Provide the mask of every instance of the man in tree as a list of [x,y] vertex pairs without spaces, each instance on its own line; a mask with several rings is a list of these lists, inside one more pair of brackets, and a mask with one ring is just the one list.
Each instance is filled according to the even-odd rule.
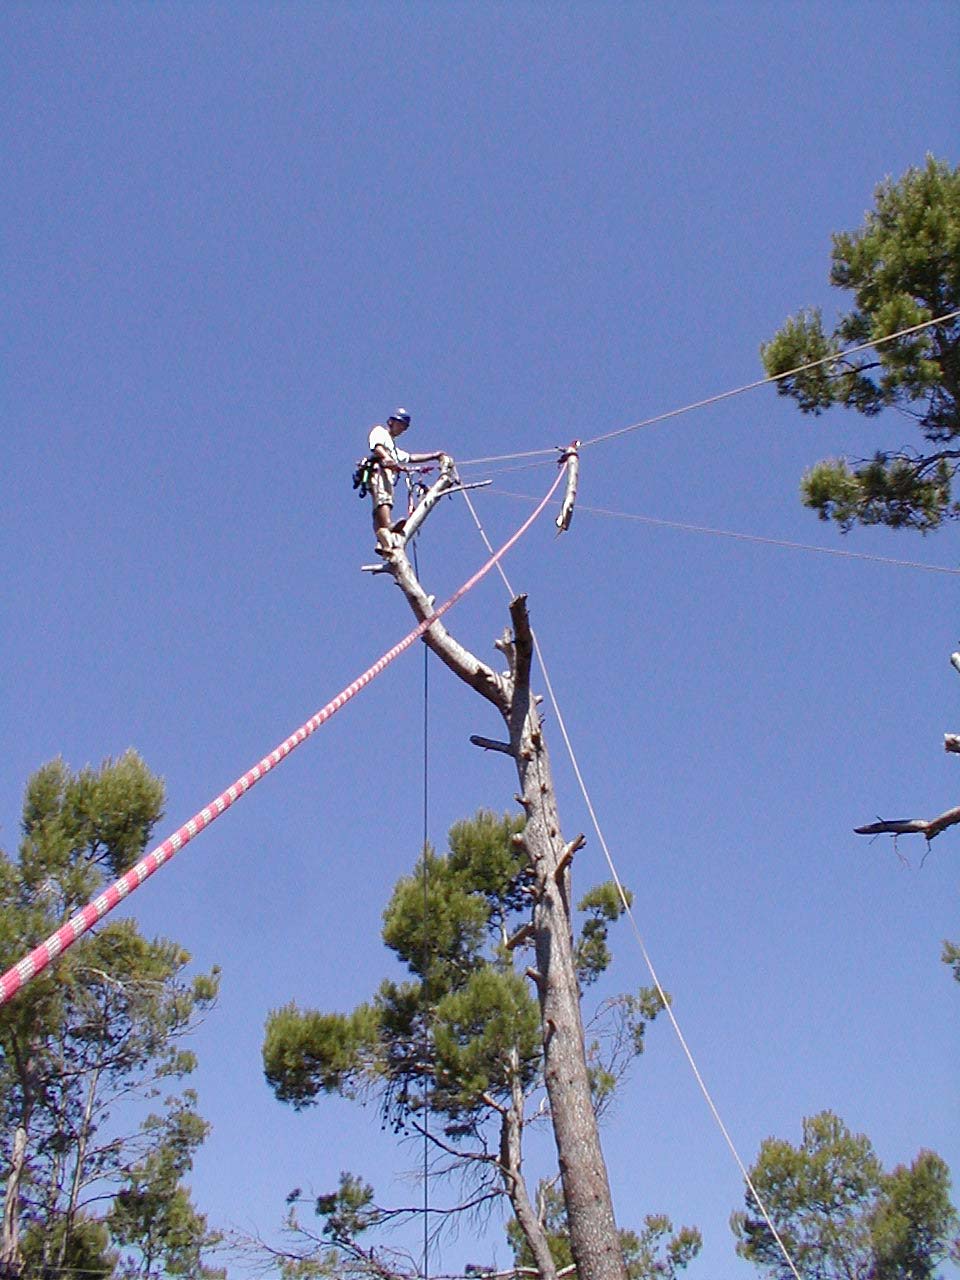
[[[278,1098],[299,1108],[312,1105],[322,1092],[351,1097],[374,1092],[384,1117],[398,1132],[418,1134],[428,1142],[443,1173],[458,1173],[467,1195],[446,1216],[506,1198],[513,1210],[516,1236],[543,1280],[553,1280],[560,1259],[571,1255],[563,1195],[552,1188],[534,1203],[522,1173],[523,1141],[532,1126],[551,1116],[544,1092],[544,1052],[537,1001],[529,989],[527,973],[532,934],[525,922],[535,878],[517,838],[524,822],[482,813],[450,830],[448,854],[439,858],[427,848],[414,874],[398,881],[384,915],[383,939],[409,969],[409,981],[383,981],[374,999],[348,1014],[324,1013],[287,1006],[269,1016],[264,1047],[265,1073]],[[655,992],[646,990],[604,1001],[588,1029],[587,1057],[595,1109],[607,1104],[630,1062],[642,1051],[645,1027],[662,1006]],[[372,1188],[346,1174],[338,1191],[314,1203],[326,1225],[310,1246],[337,1249],[342,1262],[384,1260],[362,1246],[360,1235],[397,1214],[374,1206]],[[608,927],[624,910],[613,884],[594,887],[578,904],[585,916],[574,951],[581,991],[599,977],[609,964]],[[641,1238],[625,1232],[619,1239],[623,1256],[652,1260],[662,1244],[679,1267],[699,1250],[699,1234],[686,1228],[673,1240],[669,1221],[658,1217]]]
[[[827,1111],[803,1121],[803,1140],[798,1147],[774,1138],[765,1139],[750,1176],[802,1280],[933,1280],[938,1264],[947,1259],[960,1260],[957,1214],[949,1199],[950,1181],[946,1164],[933,1152],[921,1151],[910,1167],[900,1166],[885,1174],[867,1136],[851,1133],[837,1116]],[[746,1212],[736,1212],[730,1217],[739,1255],[767,1271],[776,1280],[791,1280],[793,1273],[748,1190]]]
[[[891,407],[917,424],[923,445],[879,449],[867,460],[827,459],[816,464],[803,476],[803,503],[847,530],[856,524],[883,524],[929,531],[960,513],[952,486],[960,461],[960,192],[960,170],[928,157],[923,168],[911,168],[898,183],[888,179],[876,189],[876,203],[858,232],[834,234],[830,283],[853,294],[853,306],[828,335],[818,308],[799,312],[760,350],[769,377],[800,369],[779,381],[777,391],[796,400],[802,412],[818,414],[838,404],[872,417]],[[887,343],[888,336],[935,319],[939,322]],[[874,344],[873,353],[844,354],[847,347]],[[814,368],[799,367],[831,357]]]
[[[368,444],[371,461],[368,484],[372,499],[374,527],[380,548],[389,548],[391,544],[390,534],[394,496],[394,476],[405,469],[406,465],[437,461],[443,464],[448,458],[442,451],[412,454],[400,448],[396,441],[410,426],[411,416],[406,409],[398,408],[388,417],[386,425],[376,424],[369,433]],[[394,527],[395,531],[401,531],[402,525]]]

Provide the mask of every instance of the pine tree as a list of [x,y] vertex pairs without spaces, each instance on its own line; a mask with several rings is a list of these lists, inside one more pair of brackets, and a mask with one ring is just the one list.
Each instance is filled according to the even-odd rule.
[[[131,918],[107,924],[86,936],[0,1009],[0,1065],[3,1216],[0,1267],[7,1275],[60,1271],[83,1257],[83,1269],[111,1275],[119,1258],[111,1248],[109,1223],[93,1211],[129,1181],[138,1165],[171,1151],[173,1120],[192,1132],[193,1151],[207,1132],[190,1091],[166,1097],[163,1120],[139,1123],[132,1101],[172,1089],[193,1071],[196,1059],[179,1042],[217,997],[218,971],[188,980],[182,975],[191,957],[173,941],[144,938]],[[74,774],[59,759],[39,770],[27,784],[17,858],[0,853],[0,964],[5,968],[55,930],[100,889],[107,877],[117,878],[142,855],[162,808],[163,787],[134,752]]]
[[923,444],[878,449],[866,459],[831,458],[815,464],[802,479],[803,503],[848,531],[854,524],[883,524],[929,531],[960,513],[952,488],[960,459],[960,316],[852,356],[844,351],[960,310],[960,172],[929,156],[922,168],[911,168],[898,183],[888,179],[876,189],[874,206],[857,232],[834,234],[830,284],[853,294],[853,306],[828,334],[819,309],[806,309],[790,319],[761,350],[766,373],[772,377],[829,356],[828,362],[784,378],[777,384],[779,393],[794,398],[803,413],[819,414],[837,404],[872,418],[891,408],[917,424]]
[[[911,1166],[900,1166],[886,1174],[867,1136],[851,1133],[837,1116],[828,1111],[804,1120],[800,1146],[772,1138],[764,1140],[750,1176],[803,1280],[933,1280],[938,1264],[948,1258],[960,1260],[957,1214],[949,1199],[950,1181],[946,1165],[934,1152],[921,1151]],[[746,1193],[747,1210],[732,1214],[731,1226],[737,1239],[737,1252],[779,1280],[788,1280],[793,1275],[766,1222],[757,1215],[753,1197]]]
[[[438,1171],[456,1174],[466,1190],[457,1213],[507,1198],[526,1254],[541,1277],[552,1277],[557,1269],[548,1226],[533,1203],[521,1169],[524,1137],[530,1125],[549,1118],[549,1101],[544,1095],[544,1058],[539,1009],[525,973],[532,939],[528,913],[536,881],[521,844],[515,842],[524,820],[483,812],[449,831],[449,851],[441,856],[426,848],[413,874],[398,881],[384,914],[383,939],[407,971],[405,980],[385,979],[372,1000],[345,1014],[303,1010],[289,1004],[268,1018],[264,1048],[265,1073],[278,1098],[299,1108],[311,1105],[325,1092],[351,1098],[376,1096],[384,1119],[399,1134],[426,1136]],[[603,1000],[588,1030],[588,1066],[596,1108],[608,1103],[631,1060],[643,1050],[645,1028],[662,1006],[654,991]],[[372,1187],[353,1175],[345,1175],[338,1190],[313,1204],[324,1225],[305,1253],[316,1262],[333,1245],[341,1271],[356,1263],[387,1265],[383,1252],[372,1254],[363,1242],[367,1233],[399,1214],[376,1206]],[[578,905],[585,918],[574,951],[581,990],[594,982],[609,965],[608,929],[624,909],[611,884],[590,891]],[[305,1226],[294,1212],[291,1227]]]

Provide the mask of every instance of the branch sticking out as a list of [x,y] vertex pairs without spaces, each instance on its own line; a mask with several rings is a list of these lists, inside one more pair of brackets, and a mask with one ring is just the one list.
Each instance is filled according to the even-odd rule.
[[534,930],[531,922],[527,922],[518,928],[506,943],[506,949],[511,952],[518,946],[526,942],[534,936]]
[[479,735],[471,735],[469,740],[471,744],[486,750],[490,750],[500,752],[508,755],[514,757],[515,753],[512,747],[509,743],[504,742],[483,737]]
[[584,835],[581,832],[575,839],[566,845],[558,861],[554,875],[559,878],[570,863],[575,853],[585,846],[586,840]]
[[878,820],[877,822],[854,829],[856,834],[868,835],[889,834],[896,836],[907,834],[920,834],[930,841],[948,827],[960,823],[960,805],[944,812],[936,818],[931,820],[914,819],[910,820]]

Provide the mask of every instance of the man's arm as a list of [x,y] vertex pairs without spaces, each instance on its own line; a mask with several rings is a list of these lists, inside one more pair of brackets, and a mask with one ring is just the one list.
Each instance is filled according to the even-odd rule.
[[442,464],[447,460],[452,461],[449,455],[442,451],[437,451],[428,453],[412,454],[409,455],[409,461],[416,464],[433,461],[437,461]]
[[377,444],[373,446],[372,451],[377,460],[387,469],[399,472],[404,469],[403,464],[395,459],[383,444]]

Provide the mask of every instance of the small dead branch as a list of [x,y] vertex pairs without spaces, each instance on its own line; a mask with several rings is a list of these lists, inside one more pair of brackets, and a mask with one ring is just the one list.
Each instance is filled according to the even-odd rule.
[[586,840],[584,834],[580,833],[577,837],[566,845],[558,861],[554,876],[559,878],[569,865],[575,853],[586,846]]
[[519,927],[516,931],[507,941],[505,945],[508,951],[512,951],[518,946],[526,942],[534,936],[534,930],[531,922],[527,922]]
[[486,751],[496,751],[514,757],[515,753],[510,744],[477,735],[471,735],[469,739],[470,743]]
[[960,806],[956,806],[931,820],[912,819],[908,820],[882,820],[854,829],[856,834],[867,835],[890,834],[896,836],[910,834],[921,834],[929,842],[947,828],[960,822]]

